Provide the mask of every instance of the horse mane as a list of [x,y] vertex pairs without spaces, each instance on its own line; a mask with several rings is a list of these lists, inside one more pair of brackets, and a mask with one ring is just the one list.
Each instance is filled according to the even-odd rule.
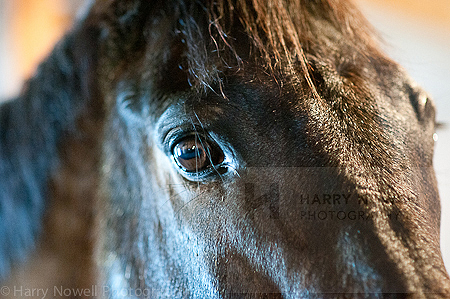
[[97,34],[94,27],[73,28],[55,47],[52,52],[39,66],[34,76],[27,81],[18,97],[0,105],[0,233],[2,240],[0,247],[0,281],[4,278],[13,266],[27,257],[31,249],[36,249],[36,242],[43,229],[43,218],[54,203],[49,200],[54,192],[51,180],[60,174],[59,170],[66,166],[68,154],[64,144],[73,139],[83,140],[87,134],[82,127],[88,122],[99,115],[101,103],[90,100],[96,96],[96,89],[94,81],[96,58],[95,54]]

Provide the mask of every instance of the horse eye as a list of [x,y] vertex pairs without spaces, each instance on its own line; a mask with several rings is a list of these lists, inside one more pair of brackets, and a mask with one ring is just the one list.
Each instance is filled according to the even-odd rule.
[[205,140],[201,139],[196,135],[194,135],[183,139],[173,147],[172,154],[178,166],[186,172],[197,172],[202,171],[219,164],[224,161],[224,156],[221,150],[216,146],[211,146],[211,144]]

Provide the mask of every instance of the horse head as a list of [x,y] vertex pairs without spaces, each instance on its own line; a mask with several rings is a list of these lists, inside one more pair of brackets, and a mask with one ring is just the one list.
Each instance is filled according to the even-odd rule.
[[[105,297],[120,297],[124,289],[138,297],[173,298],[230,298],[273,296],[288,298],[365,297],[449,297],[449,277],[444,268],[439,246],[440,203],[432,162],[436,111],[432,99],[394,62],[379,49],[375,33],[353,5],[345,0],[312,1],[175,1],[96,1],[61,42],[29,82],[20,98],[0,107],[0,171],[2,178],[0,225],[7,241],[0,248],[4,274],[11,262],[24,255],[40,239],[42,251],[54,251],[65,264],[85,266],[65,269],[82,286],[97,278],[104,284]],[[95,256],[95,264],[85,257]]]

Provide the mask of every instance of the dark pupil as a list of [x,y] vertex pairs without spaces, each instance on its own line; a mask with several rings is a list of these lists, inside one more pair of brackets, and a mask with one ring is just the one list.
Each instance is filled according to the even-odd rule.
[[176,145],[173,152],[176,160],[179,165],[187,171],[192,172],[198,171],[203,169],[209,166],[209,161],[207,155],[203,146],[197,138],[193,137],[182,141]]

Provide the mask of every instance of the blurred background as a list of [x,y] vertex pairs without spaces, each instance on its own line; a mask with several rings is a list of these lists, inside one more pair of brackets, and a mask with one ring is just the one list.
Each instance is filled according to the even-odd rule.
[[77,11],[83,4],[84,0],[0,0],[0,99],[8,98],[16,94],[20,88],[24,79],[32,75],[37,65],[48,53],[56,42],[70,26]]
[[[427,90],[435,99],[437,107],[437,120],[445,125],[439,130],[434,162],[440,190],[442,207],[441,246],[447,269],[450,269],[450,101],[450,0],[355,0],[366,16],[381,34],[385,41],[384,48],[393,58],[406,68],[413,78]],[[79,9],[86,0],[0,0],[0,101],[18,94],[24,79],[32,75],[37,65],[48,53],[56,42],[71,25]]]

